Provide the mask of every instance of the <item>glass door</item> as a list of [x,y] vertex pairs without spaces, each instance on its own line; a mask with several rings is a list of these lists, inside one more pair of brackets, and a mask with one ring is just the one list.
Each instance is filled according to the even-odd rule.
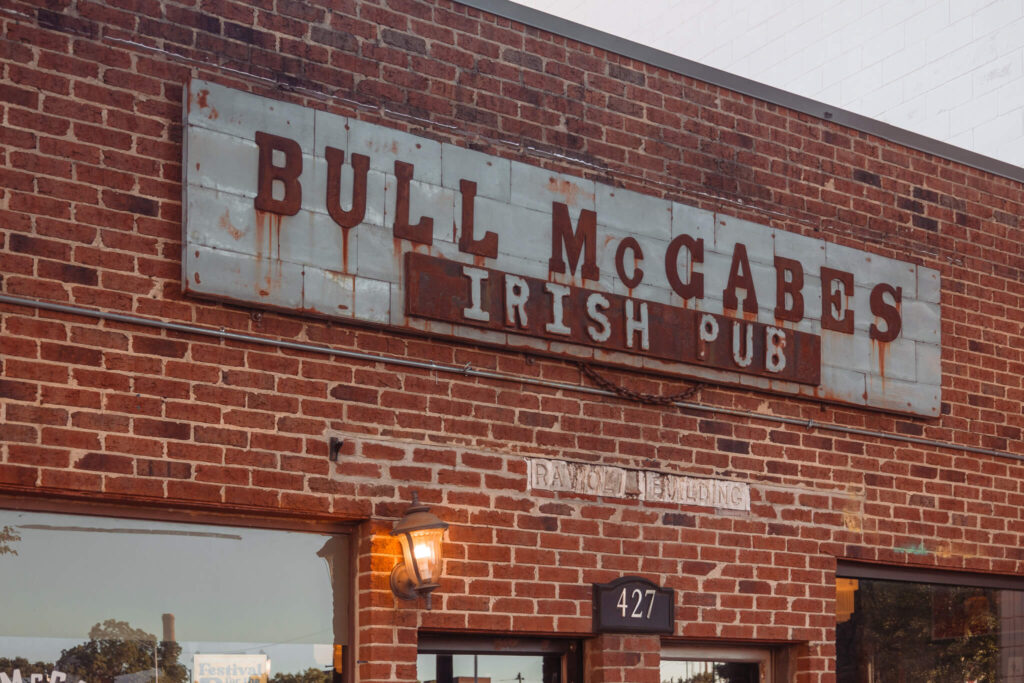
[[425,683],[580,683],[581,649],[578,641],[570,640],[524,638],[484,638],[468,636],[420,634],[417,664],[417,682]]
[[728,648],[681,646],[665,646],[662,651],[660,674],[661,683],[767,683],[771,682],[771,651],[766,649],[746,648]]

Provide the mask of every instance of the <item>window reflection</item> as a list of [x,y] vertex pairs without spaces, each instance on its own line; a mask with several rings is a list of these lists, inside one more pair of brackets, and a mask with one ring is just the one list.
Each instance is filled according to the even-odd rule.
[[342,649],[349,641],[349,544],[346,536],[0,510],[0,585],[4,588],[0,627],[0,683],[299,683],[342,683]]
[[1024,592],[972,586],[958,586],[860,579],[840,579],[837,584],[837,680],[841,683],[997,683],[1024,683]]
[[754,662],[725,662],[686,660],[667,660],[663,659],[661,665],[661,683],[759,683],[759,665]]
[[496,683],[500,682],[527,683],[561,683],[561,656],[518,655],[514,656],[500,655],[432,655],[420,654],[417,660],[417,678],[420,683]]

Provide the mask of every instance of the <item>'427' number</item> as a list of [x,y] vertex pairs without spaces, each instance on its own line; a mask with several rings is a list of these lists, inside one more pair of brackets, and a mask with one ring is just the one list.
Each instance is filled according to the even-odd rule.
[[[624,587],[621,592],[618,600],[616,604],[623,618],[640,619],[649,619],[653,609],[656,591],[652,589],[643,590],[639,588],[633,588],[630,592],[629,587]],[[644,609],[646,600],[646,612]]]

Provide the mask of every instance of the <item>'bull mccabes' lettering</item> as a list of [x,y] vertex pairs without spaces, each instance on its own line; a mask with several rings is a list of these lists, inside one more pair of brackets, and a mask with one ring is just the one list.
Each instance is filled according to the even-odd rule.
[[[551,281],[545,284],[544,334],[569,337],[599,346],[612,340],[614,326],[620,326],[626,350],[650,351],[650,321],[648,303],[627,298],[617,310],[599,291],[587,295],[582,309],[586,322],[578,331],[565,323],[568,288]],[[285,215],[297,214],[302,201],[302,153],[297,141],[258,131],[254,137],[259,150],[258,191],[254,201],[255,209]],[[583,208],[574,227],[567,203],[552,202],[550,273],[572,276],[577,273],[583,282],[599,282],[601,273],[597,260],[597,212]],[[323,150],[327,166],[326,208],[333,221],[345,231],[359,226],[365,214],[369,157],[352,153],[353,191],[346,210],[340,197],[341,169],[347,155],[341,150],[328,146]],[[704,263],[704,239],[681,233],[669,242],[664,259],[665,275],[674,293],[686,301],[705,299],[704,273],[694,267]],[[854,334],[855,317],[851,302],[855,287],[854,274],[823,266],[819,273],[822,288],[821,327],[831,331]],[[413,164],[395,160],[396,200],[392,229],[394,237],[427,246],[433,243],[434,217],[428,216],[410,217],[410,185],[416,171]],[[734,244],[726,286],[721,293],[724,310],[755,316],[759,311],[759,297],[745,243]],[[774,314],[779,323],[800,323],[804,318],[804,270],[800,261],[775,255],[776,291]],[[457,241],[459,252],[496,260],[499,250],[498,234],[484,230],[478,238],[475,217],[476,181],[464,178],[459,181],[462,230]],[[885,324],[871,324],[870,338],[883,342],[895,340],[901,328],[901,289],[881,282],[870,291],[870,311]],[[501,321],[507,328],[530,330],[529,289],[524,278],[504,273]],[[614,258],[617,277],[630,290],[644,284],[644,251],[635,237],[620,239]],[[481,293],[486,271],[468,266],[462,272],[468,283],[469,302],[456,322],[491,323],[493,313],[484,308]],[[785,366],[786,330],[774,326],[765,330],[763,342],[766,349],[765,371],[778,374]],[[752,367],[753,327],[741,325],[728,331],[735,370]],[[694,342],[712,343],[720,336],[695,335]]]
[[884,244],[863,249],[838,225],[813,226],[796,214],[780,228],[765,224],[759,203],[720,209],[688,203],[684,196],[660,196],[532,163],[322,110],[284,104],[196,79],[189,84],[185,138],[185,221],[182,280],[185,293],[394,330],[764,391],[922,416],[938,416],[941,402],[941,278],[938,270],[884,252]]

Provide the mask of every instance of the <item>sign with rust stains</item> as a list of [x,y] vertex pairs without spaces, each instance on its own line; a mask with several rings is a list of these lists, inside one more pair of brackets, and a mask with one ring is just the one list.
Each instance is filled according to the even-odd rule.
[[937,270],[824,241],[387,128],[194,80],[186,97],[183,284],[189,294],[406,331],[922,416],[938,415],[940,396],[940,284]]

